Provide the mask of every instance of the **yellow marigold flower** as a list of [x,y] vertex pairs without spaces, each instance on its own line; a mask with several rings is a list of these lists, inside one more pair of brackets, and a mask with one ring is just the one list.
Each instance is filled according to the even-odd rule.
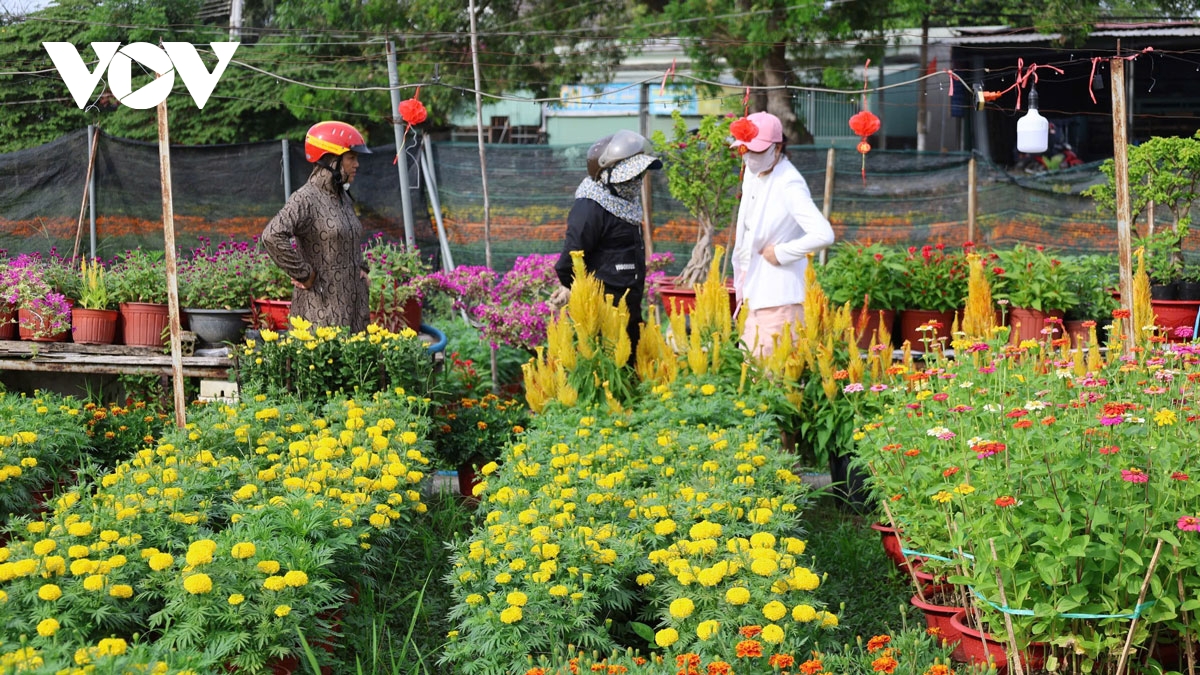
[[66,570],[65,559],[61,556],[54,555],[45,557],[42,562],[45,572],[51,574],[63,574]]
[[484,597],[482,595],[477,593],[473,593],[466,596],[465,601],[468,605],[475,605],[480,604],[484,601]]
[[133,590],[131,586],[126,584],[117,584],[110,587],[109,595],[113,597],[124,599],[130,598],[133,594]]
[[770,576],[776,573],[778,569],[778,565],[774,559],[764,557],[753,560],[750,566],[750,570],[755,574],[762,576]]
[[502,572],[496,575],[495,580],[497,583],[504,584],[509,583],[512,579],[512,575],[506,572]]
[[8,601],[8,596],[6,592],[2,590],[0,590],[0,603],[4,603]]
[[500,613],[500,618],[503,623],[510,624],[516,623],[522,619],[523,615],[521,607],[517,606],[509,606]]
[[676,629],[672,628],[666,628],[659,631],[655,634],[655,643],[660,647],[665,648],[669,647],[678,641],[679,635]]
[[155,571],[161,571],[173,565],[175,559],[170,554],[164,553],[157,553],[150,556],[148,563],[151,569]]
[[677,528],[676,522],[671,519],[666,519],[658,522],[654,525],[654,531],[656,535],[665,536],[674,533]]
[[89,522],[77,522],[71,524],[67,529],[68,533],[73,536],[79,537],[88,536],[93,530],[93,525]]
[[556,597],[564,597],[569,593],[568,588],[564,585],[559,584],[550,587],[548,592],[551,596]]
[[190,593],[194,595],[203,594],[212,590],[212,579],[206,574],[198,573],[188,576],[184,581],[184,588]]
[[266,574],[272,575],[279,571],[280,565],[277,561],[271,560],[264,560],[257,563],[257,569]]
[[240,542],[233,545],[229,554],[234,558],[239,559],[243,559],[251,557],[256,554],[256,545],[251,542]]
[[83,584],[85,590],[96,592],[102,590],[104,586],[104,577],[100,575],[90,575],[84,579]]
[[120,638],[106,638],[99,641],[96,650],[97,655],[102,656],[119,656],[125,654],[128,646],[125,640]]
[[763,525],[770,522],[773,514],[770,508],[758,508],[750,510],[747,514],[747,518],[751,523]]
[[38,623],[37,628],[37,633],[43,637],[51,637],[59,630],[60,626],[59,622],[55,619],[51,618],[47,618]]
[[729,588],[726,592],[725,598],[728,603],[734,605],[743,605],[749,602],[750,598],[750,591],[744,587],[738,586]]
[[804,603],[793,608],[792,617],[796,622],[810,622],[816,620],[818,617],[816,610],[811,606]]
[[52,539],[42,539],[35,543],[33,547],[34,554],[44,556],[55,550],[58,544]]
[[40,587],[38,591],[38,597],[45,601],[54,601],[58,599],[62,596],[62,591],[60,587],[55,584],[45,584]]
[[278,617],[282,618],[288,616],[290,613],[292,608],[288,605],[284,604],[281,604],[274,609],[274,614]]
[[76,544],[78,545],[73,545],[68,548],[68,555],[73,558],[84,558],[90,554],[90,550],[87,546]]
[[40,534],[45,532],[47,527],[46,523],[42,521],[33,521],[28,523],[26,527],[27,531],[32,534]]
[[526,605],[528,600],[526,594],[520,591],[512,591],[506,595],[506,601],[511,605],[521,607]]
[[699,639],[707,641],[708,640],[715,636],[719,629],[720,623],[714,620],[707,620],[700,623],[697,627],[696,632]]
[[695,607],[693,602],[690,598],[683,597],[672,601],[669,607],[669,611],[672,617],[681,619],[690,616],[694,611]]
[[762,614],[771,622],[777,621],[787,615],[788,611],[785,605],[776,600],[770,602],[762,608]]
[[291,570],[286,573],[283,578],[287,586],[294,587],[300,587],[306,585],[308,582],[308,576],[305,572],[297,570]]
[[648,573],[644,573],[636,576],[636,582],[641,586],[647,586],[652,583],[655,579],[655,575]]
[[750,538],[750,546],[753,548],[761,548],[770,549],[774,548],[776,541],[773,534],[766,532],[760,532],[753,534]]
[[263,582],[263,587],[269,590],[276,591],[280,591],[287,587],[284,577],[276,575],[267,577]]
[[822,612],[821,617],[822,627],[829,628],[837,627],[839,623],[837,616],[829,612]]
[[782,642],[784,638],[784,630],[779,626],[773,623],[764,627],[761,636],[763,641],[770,644],[778,644]]
[[711,384],[705,384],[700,387],[700,393],[705,396],[710,396],[716,393],[716,387]]

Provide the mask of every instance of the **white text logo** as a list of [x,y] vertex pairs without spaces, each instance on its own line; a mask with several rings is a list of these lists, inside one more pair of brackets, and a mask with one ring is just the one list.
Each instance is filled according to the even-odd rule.
[[[95,88],[107,69],[109,86],[112,93],[122,104],[135,109],[147,109],[155,107],[168,96],[174,84],[174,73],[178,72],[198,108],[203,108],[240,43],[232,42],[217,42],[209,43],[218,60],[213,70],[209,72],[192,44],[181,42],[166,42],[160,47],[144,42],[131,43],[123,47],[117,42],[97,42],[90,44],[98,59],[94,71],[89,71],[76,47],[67,42],[43,42],[44,46],[79,108],[84,109]],[[136,92],[132,91],[132,64],[133,60],[159,74],[159,78],[139,88]]]

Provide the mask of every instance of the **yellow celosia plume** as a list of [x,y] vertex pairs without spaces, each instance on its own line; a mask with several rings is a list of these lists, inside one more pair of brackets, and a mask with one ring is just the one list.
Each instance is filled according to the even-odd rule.
[[967,301],[961,328],[968,338],[975,340],[989,340],[996,323],[990,288],[984,271],[982,257],[973,253],[968,255],[969,275]]

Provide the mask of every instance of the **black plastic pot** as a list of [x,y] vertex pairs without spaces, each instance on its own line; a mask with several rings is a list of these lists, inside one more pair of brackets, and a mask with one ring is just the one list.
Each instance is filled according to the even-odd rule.
[[1169,284],[1151,284],[1150,289],[1151,298],[1155,300],[1177,300],[1177,282],[1172,282]]
[[856,467],[851,467],[850,463],[853,455],[833,455],[829,459],[832,494],[838,498],[839,507],[845,510],[851,510],[861,514],[868,511],[869,494],[866,484],[866,475]]
[[1200,300],[1200,281],[1181,281],[1177,283],[1177,294],[1176,299],[1193,301]]

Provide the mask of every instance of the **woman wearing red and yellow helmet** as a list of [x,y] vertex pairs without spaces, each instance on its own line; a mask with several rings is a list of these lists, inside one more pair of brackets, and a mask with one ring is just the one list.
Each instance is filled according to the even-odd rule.
[[305,158],[315,165],[308,181],[289,198],[283,208],[267,225],[261,240],[274,262],[292,278],[294,287],[291,313],[319,326],[347,326],[353,332],[365,330],[369,316],[367,266],[362,254],[363,228],[355,213],[348,190],[358,171],[360,154],[370,153],[360,132],[345,122],[325,121],[312,126],[305,136]]

